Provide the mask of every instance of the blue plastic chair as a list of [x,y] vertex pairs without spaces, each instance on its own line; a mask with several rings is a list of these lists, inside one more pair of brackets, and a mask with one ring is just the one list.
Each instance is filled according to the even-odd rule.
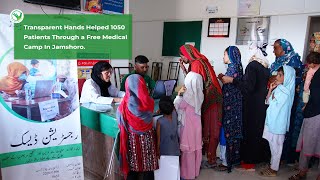
[[152,98],[153,97],[155,99],[159,99],[163,96],[166,96],[166,92],[165,85],[163,80],[160,80],[156,81],[155,89],[154,87]]
[[173,80],[168,80],[164,81],[164,84],[166,92],[166,96],[172,96],[176,83],[176,80],[172,79]]

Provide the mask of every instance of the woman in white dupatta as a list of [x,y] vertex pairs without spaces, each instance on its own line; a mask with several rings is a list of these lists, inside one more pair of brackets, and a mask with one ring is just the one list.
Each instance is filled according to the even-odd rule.
[[180,167],[181,171],[181,177],[184,179],[195,179],[199,175],[201,162],[202,158],[202,138],[201,115],[201,107],[204,99],[203,90],[203,81],[201,75],[193,72],[189,72],[186,77],[184,87],[181,88],[174,102],[178,115],[179,121],[181,121],[182,126],[180,132],[180,139],[181,159],[181,163]]

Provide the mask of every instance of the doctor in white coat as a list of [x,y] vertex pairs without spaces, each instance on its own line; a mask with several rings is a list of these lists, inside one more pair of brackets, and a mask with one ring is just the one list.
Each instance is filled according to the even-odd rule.
[[125,92],[119,91],[115,86],[111,84],[110,80],[112,72],[112,67],[109,63],[104,61],[101,61],[96,63],[93,67],[91,75],[91,79],[87,79],[84,84],[82,90],[80,101],[82,105],[86,106],[86,104],[92,104],[90,103],[109,105],[107,104],[117,103],[121,102],[121,101],[125,94]]

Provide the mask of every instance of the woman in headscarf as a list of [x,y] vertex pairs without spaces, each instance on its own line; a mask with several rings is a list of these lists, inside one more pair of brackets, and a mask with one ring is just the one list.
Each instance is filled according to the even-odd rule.
[[[204,101],[201,110],[202,126],[203,150],[207,155],[208,162],[204,164],[207,167],[212,167],[216,165],[216,150],[219,143],[219,134],[221,125],[222,115],[222,91],[214,70],[206,57],[199,52],[196,48],[191,45],[186,45],[180,46],[180,54],[181,58],[180,61],[180,65],[185,74],[191,71],[197,73],[201,75],[203,79],[204,89],[203,87],[204,95]],[[183,64],[184,63],[189,64],[188,72]]]
[[19,62],[12,62],[14,63],[10,63],[7,67],[8,75],[0,79],[0,91],[2,91],[7,94],[12,95],[16,95],[15,91],[17,90],[21,90],[26,82],[27,76],[29,75],[29,71],[28,68],[21,63]]
[[[224,84],[222,89],[223,93],[223,118],[222,123],[224,134],[223,134],[226,140],[226,151],[227,169],[223,165],[216,169],[220,170],[228,170],[228,172],[231,172],[231,168],[235,165],[240,164],[240,144],[243,136],[242,135],[242,96],[241,92],[239,88],[233,84]],[[241,55],[239,49],[235,46],[229,46],[224,53],[224,63],[228,65],[227,71],[225,75],[232,77],[237,80],[241,80],[243,76],[243,70],[241,60]]]
[[[241,160],[246,164],[254,164],[265,162],[269,161],[270,157],[270,152],[268,142],[264,139],[262,137],[264,126],[267,106],[265,104],[265,98],[267,94],[267,85],[269,77],[269,70],[268,68],[269,64],[266,58],[267,54],[265,51],[267,44],[265,44],[258,46],[257,42],[255,42],[250,45],[250,49],[252,56],[246,68],[245,73],[242,79],[239,79],[228,76],[223,76],[222,81],[224,84],[231,83],[241,90],[244,99],[243,106],[243,140],[241,144]],[[245,166],[244,164],[243,168],[250,168],[250,166]],[[253,166],[251,165],[251,169]]]
[[304,68],[300,58],[299,54],[295,52],[290,42],[284,39],[279,39],[275,41],[274,46],[274,53],[276,57],[275,62],[271,64],[270,71],[272,75],[276,75],[277,74],[277,70],[284,65],[287,65],[293,67],[296,71],[296,85],[298,85],[301,83],[302,79],[303,68]]
[[313,33],[311,38],[310,41],[309,48],[310,52],[319,52],[320,54],[320,32],[316,32],[314,33]]
[[93,67],[91,75],[91,79],[86,80],[82,88],[81,99],[80,97],[80,102],[84,106],[90,107],[91,102],[92,103],[101,104],[110,104],[114,102],[121,102],[123,95],[124,97],[124,92],[118,90],[115,86],[111,84],[110,80],[112,72],[112,67],[108,62],[102,61],[98,61]]
[[[289,178],[289,180],[295,180],[306,179],[307,174],[309,167],[309,162],[312,157],[320,157],[320,138],[319,134],[320,130],[320,89],[320,71],[318,68],[311,81],[310,87],[310,98],[304,110],[304,118],[303,123],[300,134],[298,140],[296,150],[300,152],[299,165],[299,173],[294,175]],[[313,63],[319,65],[320,63],[320,55],[318,52],[316,56]],[[320,174],[318,174],[318,179],[320,179]]]
[[303,113],[302,109],[304,104],[302,99],[304,83],[303,78],[304,67],[301,61],[299,54],[295,52],[293,47],[292,47],[291,43],[284,39],[277,39],[274,44],[274,53],[276,58],[275,62],[271,64],[270,71],[272,76],[276,75],[278,70],[281,66],[286,65],[290,66],[294,68],[296,72],[296,76],[295,85],[296,88],[294,101],[291,114],[290,128],[288,134],[287,132],[282,155],[282,159],[285,160],[288,164],[294,163],[298,160],[299,156],[295,151],[295,149],[303,119]]
[[120,151],[119,153],[120,169],[125,176],[125,178],[134,180],[138,179],[139,174],[143,174],[143,179],[148,180],[154,179],[154,175],[153,171],[159,168],[156,150],[156,138],[155,131],[153,128],[153,120],[154,100],[149,95],[146,84],[142,76],[137,74],[132,74],[126,79],[125,87],[126,93],[123,100],[118,108],[117,115],[117,119],[119,123],[120,133]]
[[203,90],[203,81],[201,75],[193,72],[189,72],[185,79],[184,87],[181,88],[174,102],[176,108],[179,116],[182,118],[178,120],[182,123],[180,138],[181,161],[180,167],[181,171],[181,177],[184,179],[194,179],[199,176],[202,157],[202,151],[201,153],[202,145],[202,138],[201,115],[201,107],[204,99]]

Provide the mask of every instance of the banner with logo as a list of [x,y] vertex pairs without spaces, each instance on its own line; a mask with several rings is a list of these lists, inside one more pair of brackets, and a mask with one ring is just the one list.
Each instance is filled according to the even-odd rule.
[[84,180],[83,170],[79,102],[78,98],[77,69],[77,60],[29,59],[14,60],[13,35],[13,22],[23,21],[23,12],[16,10],[10,16],[0,14],[0,117],[0,179],[5,180]]

